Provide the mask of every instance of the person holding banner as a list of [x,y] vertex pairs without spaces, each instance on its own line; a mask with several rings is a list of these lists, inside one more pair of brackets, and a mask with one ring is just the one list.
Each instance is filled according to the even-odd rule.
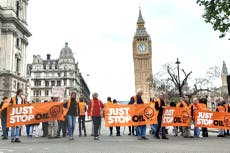
[[[228,102],[226,105],[225,103],[225,108],[227,113],[230,113],[230,104]],[[229,130],[227,130],[226,133],[226,135],[230,135],[229,132]]]
[[[25,99],[21,96],[23,95],[23,91],[22,89],[18,89],[16,93],[16,96],[12,97],[11,98],[10,103],[11,107],[13,105],[20,105],[25,104]],[[14,143],[12,142],[16,142],[20,143],[22,141],[19,139],[20,129],[21,131],[21,126],[17,126],[15,127],[11,127],[11,142]]]
[[157,139],[160,139],[160,128],[162,131],[162,139],[168,139],[166,136],[165,127],[161,127],[162,120],[163,110],[166,105],[164,98],[164,97],[163,93],[161,93],[158,98],[156,102],[155,103],[155,108],[158,112],[158,118],[157,116],[158,124],[155,136]]
[[92,94],[93,99],[89,102],[88,109],[88,116],[92,117],[93,124],[94,130],[94,140],[99,140],[99,128],[101,124],[102,110],[104,107],[103,103],[98,98],[98,92],[97,94],[96,92]]
[[[54,138],[58,138],[57,134],[58,126],[58,121],[56,120],[51,120],[53,121],[48,121],[48,138],[50,139]],[[58,101],[58,97],[51,97],[52,102],[57,102]]]
[[[107,101],[105,105],[105,106],[109,106],[113,104],[112,99],[111,101],[111,97],[107,97]],[[113,127],[109,127],[110,133],[109,137],[110,136],[114,135],[113,134]]]
[[5,97],[4,97],[2,102],[1,103],[0,107],[1,111],[1,121],[3,136],[2,140],[4,140],[8,139],[8,134],[9,128],[6,127],[7,115],[7,107],[9,103],[8,101],[7,103],[7,99],[9,98]]
[[[136,95],[136,96],[131,97],[129,104],[144,104],[144,103],[141,96],[143,95],[143,93],[142,89],[138,89]],[[148,138],[146,136],[146,125],[141,125],[137,126],[137,132],[138,140],[148,140]]]
[[[190,109],[189,102],[189,97],[190,96],[186,95],[184,96],[184,100],[182,99],[178,102],[177,107],[188,109]],[[184,133],[182,133],[185,139],[186,138],[193,138],[193,136],[191,136],[190,130],[190,126],[184,126],[186,127],[182,127]]]
[[68,128],[69,140],[74,140],[73,135],[75,127],[76,122],[76,118],[78,110],[78,105],[77,96],[76,92],[72,92],[70,97],[66,104],[67,111],[68,109],[67,116]]
[[[217,105],[216,112],[226,112],[225,103],[222,98]],[[217,137],[224,137],[225,136],[224,133],[224,129],[219,129],[219,135],[218,133]]]

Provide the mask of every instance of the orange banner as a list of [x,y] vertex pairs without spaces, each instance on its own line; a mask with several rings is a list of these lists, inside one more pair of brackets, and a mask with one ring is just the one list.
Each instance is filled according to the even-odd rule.
[[154,107],[148,104],[138,104],[126,105],[122,105],[116,104],[118,105],[113,104],[115,105],[109,105],[105,107],[105,124],[107,127],[116,126],[135,126],[151,124],[156,124],[157,122],[157,112],[156,112]]
[[169,107],[165,107],[163,113],[162,124],[163,128],[165,126],[190,126],[191,117],[190,113],[191,114],[189,109],[187,108]]
[[30,104],[16,105],[12,105],[7,108],[7,127],[18,126],[29,124],[39,123],[41,122],[45,122],[53,120],[62,120],[63,118],[63,103],[61,102],[48,102],[46,103],[36,103]]
[[230,113],[224,112],[215,112],[207,110],[208,111],[199,111],[195,112],[195,126],[198,127],[217,128],[220,129],[230,129]]

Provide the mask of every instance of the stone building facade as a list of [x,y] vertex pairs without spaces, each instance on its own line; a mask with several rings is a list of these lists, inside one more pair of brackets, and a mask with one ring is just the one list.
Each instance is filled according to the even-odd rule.
[[19,87],[25,90],[26,82],[26,50],[28,43],[28,39],[31,35],[27,28],[27,12],[28,0],[1,0],[0,3],[0,100],[4,97],[9,97],[16,94],[16,91]]
[[143,19],[142,14],[140,9],[139,11],[139,15],[137,23],[137,27],[136,32],[133,39],[133,58],[134,62],[135,80],[135,85],[136,91],[139,87],[140,88],[143,90],[143,94],[142,99],[143,97],[144,102],[149,102],[150,98],[154,96],[153,85],[152,66],[152,53],[151,40],[150,36],[147,32],[145,28],[145,22]]
[[32,64],[27,64],[27,76],[28,84],[27,82],[28,89],[27,93],[28,95],[28,101],[39,101],[50,100],[54,93],[53,92],[54,88],[60,88],[60,89],[64,88],[63,90],[64,96],[60,95],[60,98],[65,101],[69,98],[71,92],[76,91],[79,97],[83,97],[86,102],[88,102],[90,95],[90,91],[80,72],[78,65],[74,58],[72,50],[69,48],[68,43],[65,43],[65,47],[61,50],[60,55],[58,59],[51,59],[51,55],[47,53],[47,59],[42,59],[40,55],[34,55]]

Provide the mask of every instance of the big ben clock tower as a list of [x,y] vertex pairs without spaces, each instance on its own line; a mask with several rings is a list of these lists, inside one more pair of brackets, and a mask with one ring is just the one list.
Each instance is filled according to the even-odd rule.
[[152,66],[152,56],[151,39],[149,35],[146,31],[145,26],[145,22],[143,19],[142,14],[140,9],[139,11],[139,15],[137,23],[137,27],[136,32],[133,39],[133,58],[134,62],[135,80],[135,86],[136,90],[140,88],[143,90],[143,94],[142,99],[143,99],[145,103],[150,101],[150,97],[153,97],[153,91]]

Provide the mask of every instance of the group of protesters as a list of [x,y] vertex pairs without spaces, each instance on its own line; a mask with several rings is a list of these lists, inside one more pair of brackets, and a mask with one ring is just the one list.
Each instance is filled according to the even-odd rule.
[[[42,123],[42,129],[43,133],[42,137],[55,138],[61,138],[61,130],[63,137],[69,136],[69,140],[73,140],[74,131],[77,118],[78,118],[79,128],[79,137],[87,136],[85,122],[86,114],[91,117],[92,121],[92,132],[91,136],[94,136],[94,140],[99,140],[100,130],[101,126],[101,122],[103,115],[103,111],[104,107],[111,105],[118,105],[116,98],[112,101],[111,97],[107,97],[107,101],[104,105],[101,100],[98,99],[98,93],[92,93],[92,99],[88,104],[88,107],[83,98],[78,98],[77,93],[72,91],[70,98],[65,102],[63,106],[66,111],[66,113],[63,120],[54,120]],[[194,113],[198,110],[207,110],[207,99],[203,98],[199,99],[195,95],[190,103],[191,96],[190,98],[187,94],[176,103],[174,102],[167,102],[165,98],[163,92],[156,98],[151,98],[149,104],[155,108],[158,113],[157,118],[157,124],[150,125],[151,130],[150,131],[153,136],[158,139],[168,139],[167,135],[168,133],[167,127],[162,127],[162,123],[164,107],[169,106],[174,107],[187,108],[191,110],[192,121],[194,121]],[[27,103],[23,97],[23,90],[19,88],[15,96],[9,98],[7,97],[3,98],[3,101],[0,106],[1,114],[1,121],[3,134],[2,135],[2,139],[4,140],[8,139],[8,135],[9,129],[6,125],[7,115],[7,107],[4,107],[6,103],[9,103],[9,106],[14,105],[21,105]],[[208,132],[207,128],[202,127],[202,136],[200,133],[200,127],[194,127],[194,135],[191,134],[191,123],[189,126],[179,127],[173,127],[174,135],[178,136],[180,132],[182,137],[189,138],[193,138],[208,137]],[[146,136],[146,125],[140,125],[135,127],[133,126],[129,126],[129,131],[128,135],[132,135],[137,136],[137,140],[149,140]],[[230,105],[226,103],[223,98],[214,98],[217,105],[216,110],[218,112],[230,112]],[[38,127],[40,123],[26,125],[26,133],[28,137],[39,137]],[[21,134],[21,126],[17,126],[15,127],[11,127],[11,142],[21,142],[20,138]],[[130,105],[137,104],[144,104],[142,97],[143,93],[141,89],[138,89],[135,96],[132,96],[128,104]],[[223,137],[230,134],[228,130],[220,129],[219,132],[218,137]],[[121,136],[120,127],[116,125],[116,136]],[[59,101],[58,97],[51,97],[51,102],[57,102]],[[110,134],[108,135],[113,136],[113,127],[109,127]],[[5,101],[10,98],[9,102]],[[82,135],[82,131],[84,132]]]

